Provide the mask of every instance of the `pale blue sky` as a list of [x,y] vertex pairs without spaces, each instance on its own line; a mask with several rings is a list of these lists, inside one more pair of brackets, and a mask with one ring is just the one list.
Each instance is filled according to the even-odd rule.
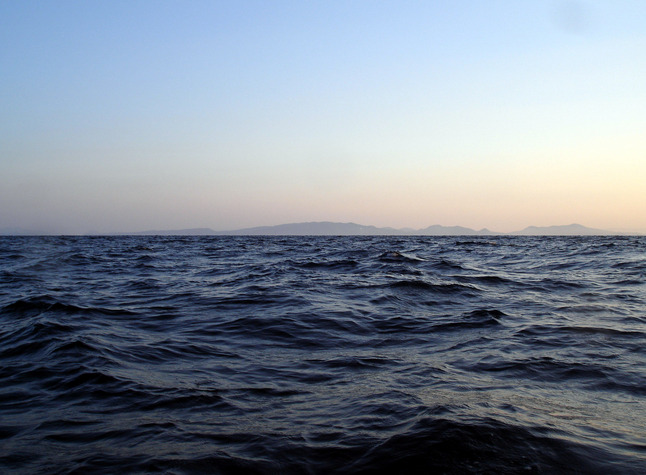
[[510,231],[527,226],[578,223],[606,229],[646,231],[646,1],[593,1],[319,1],[192,1],[0,1],[0,227],[60,233],[110,232],[197,227],[228,229],[290,222],[328,220],[416,228],[439,224]]

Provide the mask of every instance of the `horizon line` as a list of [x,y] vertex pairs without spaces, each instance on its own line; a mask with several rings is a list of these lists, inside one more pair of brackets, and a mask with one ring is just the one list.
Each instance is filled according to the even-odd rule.
[[[194,227],[174,229],[150,229],[139,231],[96,232],[90,231],[82,233],[48,232],[41,230],[29,230],[17,228],[10,228],[0,229],[0,235],[5,236],[101,236],[168,235],[297,235],[305,236],[324,235],[332,236],[340,235],[354,235],[433,236],[498,236],[521,235],[547,236],[608,235],[639,236],[644,235],[644,231],[622,231],[593,228],[577,223],[541,226],[531,225],[515,231],[504,232],[492,230],[487,227],[476,229],[458,225],[448,225],[434,224],[421,228],[364,225],[353,222],[327,221],[303,221],[269,225],[253,226],[235,229],[218,230],[208,227]],[[336,233],[331,229],[319,229],[315,232],[293,229],[298,227],[302,228],[307,226],[328,227],[345,227],[344,233]],[[278,229],[293,228],[285,234],[277,233]],[[262,233],[267,230],[267,234]]]

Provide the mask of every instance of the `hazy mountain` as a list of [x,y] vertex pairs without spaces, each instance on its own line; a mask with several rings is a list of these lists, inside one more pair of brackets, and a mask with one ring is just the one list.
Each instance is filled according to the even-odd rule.
[[579,224],[571,224],[569,225],[563,225],[542,227],[530,226],[520,231],[517,231],[510,234],[519,235],[552,235],[556,236],[561,235],[608,235],[619,234],[614,232],[599,229],[589,228]]
[[217,233],[209,228],[189,228],[191,229],[167,230],[151,230],[139,232],[129,233],[124,233],[122,234],[137,235],[212,235]]
[[409,228],[397,229],[390,227],[381,227],[361,225],[354,223],[320,222],[309,222],[305,223],[295,223],[272,226],[257,227],[217,233],[217,234],[238,235],[474,235],[482,233],[468,228],[456,226],[449,227],[437,225],[430,226],[424,229],[417,230]]
[[468,228],[460,226],[451,226],[433,225],[426,228],[411,233],[411,234],[428,235],[490,235],[501,234],[490,231],[486,228],[478,231]]
[[387,227],[381,228],[350,223],[326,222],[307,222],[305,223],[294,223],[271,226],[254,227],[231,231],[219,232],[215,234],[238,235],[389,235],[408,234],[396,229]]
[[[326,222],[306,222],[302,223],[293,223],[270,226],[264,226],[225,231],[218,231],[208,228],[196,228],[169,230],[150,230],[138,232],[120,233],[115,235],[192,235],[196,236],[203,235],[344,235],[416,235],[439,236],[470,236],[515,235],[532,235],[536,236],[545,235],[609,235],[624,234],[605,230],[590,228],[577,224],[541,227],[531,226],[519,231],[508,233],[493,232],[486,228],[478,230],[460,226],[452,226],[432,225],[422,229],[382,227],[363,225],[352,223]],[[51,234],[53,233],[38,233],[21,229],[9,228],[1,228],[0,235],[20,235]]]
[[360,225],[355,223],[317,222],[306,222],[248,228],[214,233],[220,235],[419,235],[440,236],[467,235],[474,236],[479,235],[486,236],[507,234],[520,235],[610,235],[615,233],[608,231],[590,228],[578,224],[542,227],[531,226],[519,231],[511,233],[502,233],[491,231],[487,229],[475,230],[467,227],[434,225],[421,229],[416,230],[411,228],[397,229],[390,227],[380,227]]

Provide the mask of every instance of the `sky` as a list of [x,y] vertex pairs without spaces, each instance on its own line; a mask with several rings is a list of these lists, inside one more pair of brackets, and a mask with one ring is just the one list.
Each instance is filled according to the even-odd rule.
[[260,1],[66,1],[0,0],[0,230],[69,234],[125,232],[203,227],[221,230],[304,221],[338,221],[380,226],[422,228],[433,224],[456,225],[507,232],[528,227],[578,223],[601,229],[646,232],[646,4],[643,0],[592,0]]

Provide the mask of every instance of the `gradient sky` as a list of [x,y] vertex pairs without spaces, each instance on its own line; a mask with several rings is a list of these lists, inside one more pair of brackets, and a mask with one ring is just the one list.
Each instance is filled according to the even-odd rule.
[[646,4],[643,0],[331,1],[22,1],[0,0],[0,227],[55,233],[109,232],[208,227],[218,230],[304,221],[349,221],[380,226],[419,228],[438,223],[513,232],[528,225],[581,224],[598,228],[646,232]]

